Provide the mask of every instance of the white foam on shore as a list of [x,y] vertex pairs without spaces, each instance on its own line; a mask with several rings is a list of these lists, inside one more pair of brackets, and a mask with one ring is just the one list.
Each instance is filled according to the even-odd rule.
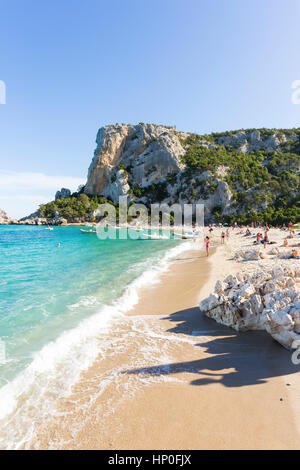
[[110,306],[105,306],[97,313],[81,321],[77,327],[61,334],[57,340],[46,345],[39,352],[35,354],[30,365],[13,380],[0,389],[0,449],[20,449],[34,438],[36,426],[40,424],[50,416],[55,414],[55,405],[58,399],[69,395],[73,385],[79,381],[81,373],[89,368],[101,352],[101,344],[98,339],[100,335],[109,335],[113,330],[113,326],[124,320],[124,314],[138,302],[138,289],[157,282],[159,275],[168,269],[169,265],[174,261],[174,257],[187,250],[195,248],[191,242],[185,242],[167,251],[158,263],[145,271],[133,282],[129,285],[121,298],[114,304]]
[[[157,383],[182,383],[182,379],[172,373],[171,365],[174,361],[174,352],[186,344],[194,345],[195,341],[191,338],[163,331],[158,316],[131,316],[124,317],[124,322],[114,325],[114,334],[101,338],[101,353],[94,364],[92,374],[81,379],[79,388],[68,398],[67,409],[63,404],[63,411],[55,416],[55,421],[51,416],[45,424],[45,430],[38,435],[33,444],[34,449],[45,448],[43,443],[47,442],[47,448],[52,449],[75,448],[77,444],[83,449],[87,442],[82,440],[89,437],[84,432],[86,427],[97,425],[104,430],[111,425],[111,419],[118,414],[119,407],[126,402],[126,406],[130,406],[130,402],[141,389]],[[105,367],[102,361],[108,359]],[[106,399],[101,398],[106,392]],[[56,431],[53,434],[53,425]]]

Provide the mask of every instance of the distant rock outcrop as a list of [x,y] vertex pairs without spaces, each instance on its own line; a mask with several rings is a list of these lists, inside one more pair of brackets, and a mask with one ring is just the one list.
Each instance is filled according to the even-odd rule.
[[264,137],[260,134],[262,133],[258,130],[254,130],[250,131],[239,131],[234,133],[230,133],[219,137],[217,140],[217,145],[226,145],[231,146],[237,148],[240,152],[245,153],[256,152],[260,150],[273,151],[277,150],[280,145],[283,144],[289,140],[297,140],[297,138],[293,136],[288,136],[283,133],[272,133]]
[[60,199],[64,199],[71,196],[71,191],[69,189],[65,188],[61,188],[61,190],[56,192],[55,199],[55,200]]
[[0,209],[0,225],[6,225],[10,224],[14,222],[13,219],[10,218],[4,211]]

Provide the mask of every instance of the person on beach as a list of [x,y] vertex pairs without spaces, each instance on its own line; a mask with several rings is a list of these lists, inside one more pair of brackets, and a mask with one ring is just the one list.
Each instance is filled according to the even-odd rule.
[[207,256],[209,256],[210,240],[210,239],[207,235],[206,238],[206,250]]
[[229,228],[227,228],[226,231],[226,239],[229,240],[230,239],[230,235]]
[[268,233],[269,229],[267,227],[264,233],[264,247],[265,249],[268,242],[269,242]]
[[226,232],[222,231],[221,236],[221,244],[224,244],[225,242],[225,233]]

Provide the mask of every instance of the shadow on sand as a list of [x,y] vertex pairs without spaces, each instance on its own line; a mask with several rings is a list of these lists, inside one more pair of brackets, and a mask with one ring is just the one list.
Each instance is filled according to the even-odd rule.
[[124,372],[128,374],[161,375],[184,373],[198,374],[200,378],[190,381],[192,385],[199,386],[218,382],[227,387],[240,387],[265,383],[269,378],[293,374],[299,372],[300,367],[293,364],[291,360],[291,353],[276,342],[264,331],[237,332],[230,328],[218,324],[213,320],[206,317],[196,307],[174,313],[163,319],[176,323],[174,327],[167,331],[174,334],[188,335],[199,338],[200,342],[195,344],[195,347],[201,347],[200,359],[192,361],[163,364],[147,368],[129,370]]

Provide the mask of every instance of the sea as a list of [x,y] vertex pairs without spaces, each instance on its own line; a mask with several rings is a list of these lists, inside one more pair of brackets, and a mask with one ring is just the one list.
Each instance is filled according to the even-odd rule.
[[160,273],[165,270],[175,256],[190,247],[190,241],[174,239],[162,240],[140,239],[100,239],[96,234],[82,233],[79,226],[58,227],[48,230],[41,226],[10,226],[0,226],[0,449],[23,448],[34,428],[34,423],[42,420],[45,413],[51,413],[51,408],[60,397],[67,396],[82,372],[90,367],[99,353],[99,335],[113,335],[114,326],[119,324],[128,310],[138,301],[138,289],[157,282]]

